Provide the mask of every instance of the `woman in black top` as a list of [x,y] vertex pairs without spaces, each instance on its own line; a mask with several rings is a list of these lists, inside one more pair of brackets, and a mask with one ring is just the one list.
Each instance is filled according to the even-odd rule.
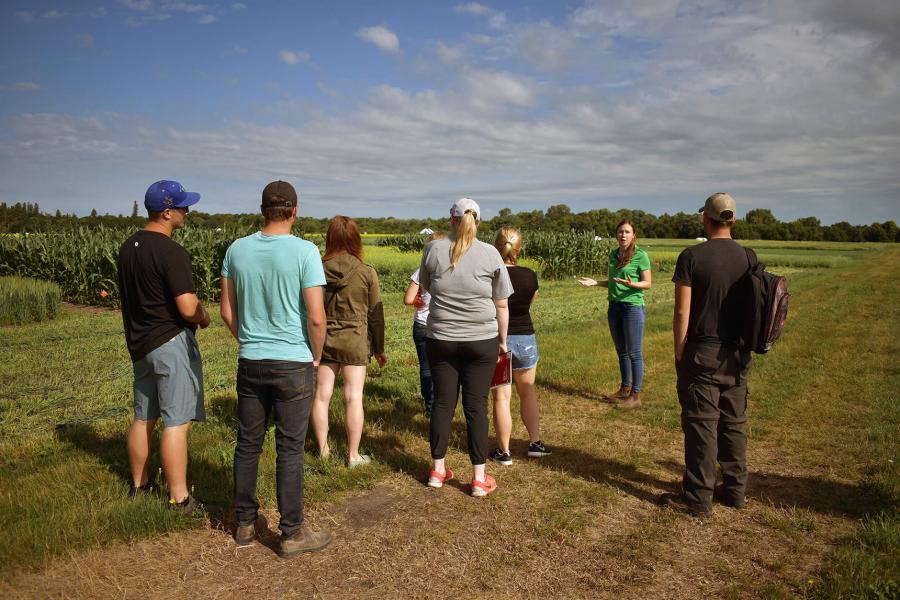
[[[548,455],[552,452],[541,442],[538,404],[535,388],[536,365],[539,359],[534,329],[530,314],[530,307],[537,295],[538,285],[536,274],[531,269],[516,265],[522,246],[522,234],[514,227],[504,227],[498,231],[494,244],[504,261],[514,290],[508,301],[509,315],[507,346],[512,355],[513,380],[520,399],[520,413],[530,438],[528,456],[536,458]],[[493,389],[494,419],[498,448],[492,452],[491,459],[505,465],[513,464],[509,448],[512,427],[512,422],[510,406],[511,386],[504,386]]]

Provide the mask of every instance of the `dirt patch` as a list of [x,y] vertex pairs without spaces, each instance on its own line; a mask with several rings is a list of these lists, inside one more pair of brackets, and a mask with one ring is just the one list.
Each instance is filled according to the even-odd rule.
[[357,530],[375,526],[388,518],[396,507],[400,499],[393,495],[389,486],[385,485],[380,485],[365,493],[351,498],[343,505],[340,511],[340,516],[350,529]]
[[61,302],[60,305],[64,311],[77,314],[104,314],[112,312],[118,312],[118,309],[111,307],[96,306],[75,304],[67,302]]

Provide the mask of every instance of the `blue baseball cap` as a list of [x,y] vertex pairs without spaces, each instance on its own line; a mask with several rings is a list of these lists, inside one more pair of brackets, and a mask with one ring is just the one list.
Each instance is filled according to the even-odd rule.
[[161,212],[166,209],[177,208],[185,208],[197,203],[200,199],[200,194],[193,192],[187,192],[179,182],[167,180],[162,180],[154,183],[147,190],[144,203],[147,210],[153,212]]

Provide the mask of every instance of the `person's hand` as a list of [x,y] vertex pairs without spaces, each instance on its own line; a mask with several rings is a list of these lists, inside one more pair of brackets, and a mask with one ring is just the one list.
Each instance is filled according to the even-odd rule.
[[499,344],[499,347],[498,362],[500,362],[501,357],[508,352],[508,348],[506,343],[504,342]]
[[387,356],[383,353],[375,353],[374,355],[379,367],[384,367],[388,360]]
[[207,328],[210,325],[211,321],[209,314],[205,308],[206,307],[201,307],[202,313],[201,321],[199,323],[200,328],[203,329]]
[[612,279],[616,282],[627,287],[632,287],[632,281],[630,277],[631,276],[626,276],[626,278],[619,278],[617,277]]
[[589,277],[579,277],[578,282],[582,285],[588,287],[597,286],[598,282],[594,279]]

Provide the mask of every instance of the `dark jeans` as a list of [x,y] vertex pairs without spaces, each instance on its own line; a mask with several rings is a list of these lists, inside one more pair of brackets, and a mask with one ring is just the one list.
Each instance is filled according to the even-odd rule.
[[279,528],[284,536],[294,535],[303,525],[303,478],[304,446],[316,380],[313,363],[240,359],[237,373],[238,419],[237,440],[234,457],[234,503],[237,522],[241,525],[254,523],[259,506],[255,496],[259,462],[270,413],[274,407],[275,414],[276,478],[277,501],[280,514]]
[[619,361],[621,385],[632,387],[634,392],[639,392],[642,386],[643,370],[642,340],[646,313],[644,306],[621,302],[610,302],[608,310],[608,320],[610,332],[614,343]]
[[427,330],[426,326],[414,321],[412,335],[419,363],[420,385],[421,392],[424,402],[424,408],[426,412],[430,413],[432,409],[434,393],[432,377],[426,349],[426,336]]
[[747,418],[746,414],[748,393],[747,378],[751,358],[749,352],[721,344],[689,342],[680,361],[676,365],[678,395],[682,410],[681,418],[685,442],[685,470],[683,480],[683,491],[688,504],[703,511],[711,509],[713,492],[716,481],[716,462],[721,467],[725,497],[733,501],[744,498],[748,474],[746,462],[747,439],[746,434]]
[[488,454],[488,432],[487,397],[499,354],[499,339],[495,337],[487,340],[469,341],[450,341],[428,338],[426,342],[428,358],[434,383],[435,396],[430,424],[430,442],[432,458],[441,459],[445,457],[448,445],[452,421],[461,388],[463,409],[467,426],[468,454],[473,465],[485,464]]

